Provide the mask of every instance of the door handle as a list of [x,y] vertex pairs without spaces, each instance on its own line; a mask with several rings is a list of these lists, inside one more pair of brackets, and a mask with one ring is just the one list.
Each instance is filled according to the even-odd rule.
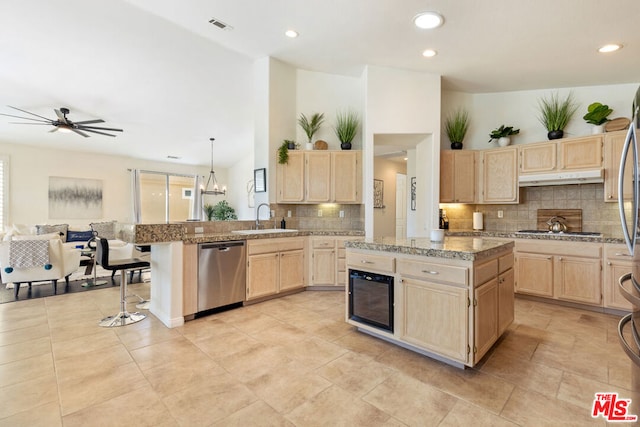
[[624,328],[632,319],[632,312],[621,319],[618,325],[618,337],[621,345],[628,357],[632,360],[635,365],[640,366],[640,358],[634,351],[624,337],[623,332]]
[[[633,120],[629,127],[622,151],[621,160],[618,177],[618,201],[619,213],[625,242],[630,254],[634,254],[635,243],[637,232],[638,210],[638,198],[639,194],[638,189],[637,175],[638,163],[637,142],[635,130],[635,124]],[[626,218],[626,214],[624,208],[624,177],[627,158],[630,148],[632,149],[633,159],[633,201],[632,205],[633,225],[633,229],[631,233],[629,231]]]

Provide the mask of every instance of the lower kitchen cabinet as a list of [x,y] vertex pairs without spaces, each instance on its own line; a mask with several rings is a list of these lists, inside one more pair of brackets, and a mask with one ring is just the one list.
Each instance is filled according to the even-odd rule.
[[247,240],[247,282],[246,297],[247,301],[270,296],[283,292],[303,288],[305,284],[304,277],[304,237],[298,238],[286,238]]
[[516,257],[517,261],[516,292],[567,301],[592,305],[602,305],[602,245],[598,243],[516,239]]
[[475,340],[473,352],[474,354],[474,361],[477,363],[486,353],[497,340],[499,327],[498,318],[499,309],[498,302],[499,298],[498,283],[497,276],[474,290],[475,319],[474,323],[475,327]]
[[622,244],[604,244],[604,250],[605,256],[603,294],[603,304],[605,308],[611,308],[621,310],[632,311],[633,308],[630,302],[623,297],[619,290],[619,278],[623,275],[633,271],[633,263],[632,258],[628,253],[626,245]]
[[[501,272],[498,277],[498,305],[499,309],[498,314],[498,335],[501,336],[513,321],[515,316],[514,307],[515,302],[514,279],[514,269],[510,267],[505,271]],[[511,262],[511,266],[513,266],[513,256],[510,254]]]
[[336,243],[335,238],[311,237],[311,277],[310,284],[313,286],[335,286],[337,273],[336,254]]

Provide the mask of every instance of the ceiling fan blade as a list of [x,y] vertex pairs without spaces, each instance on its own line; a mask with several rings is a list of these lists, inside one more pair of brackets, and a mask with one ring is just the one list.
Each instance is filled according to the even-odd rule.
[[34,123],[16,122],[7,122],[10,124],[16,124],[33,125],[51,125],[51,123]]
[[121,129],[113,128],[97,127],[93,126],[89,126],[79,125],[78,127],[79,129],[88,130],[94,129],[103,130],[114,131],[119,132],[123,132],[123,130]]
[[57,126],[55,127],[51,130],[50,129],[49,133],[57,132],[58,131],[58,127]]
[[17,116],[8,114],[0,113],[0,115],[22,119],[31,120],[41,122],[43,122],[47,124],[51,124],[52,122],[51,120],[47,119],[46,121],[32,118],[26,117]]
[[62,112],[58,109],[54,109],[55,112],[60,122],[67,124],[68,122],[66,118]]
[[[117,135],[114,135],[98,131],[89,129],[86,129],[82,128],[82,130],[86,132],[90,132],[99,134],[112,137],[114,137]],[[88,134],[87,136],[89,136]]]
[[104,120],[100,119],[95,119],[95,120],[77,121],[73,122],[74,124],[81,125],[96,123],[104,123]]
[[50,122],[52,121],[52,120],[46,117],[41,116],[37,114],[15,107],[8,105],[7,106],[9,107],[16,110],[21,111],[28,114],[44,119]]
[[89,137],[91,136],[79,130],[74,128],[71,128],[69,129],[76,133],[84,137]]

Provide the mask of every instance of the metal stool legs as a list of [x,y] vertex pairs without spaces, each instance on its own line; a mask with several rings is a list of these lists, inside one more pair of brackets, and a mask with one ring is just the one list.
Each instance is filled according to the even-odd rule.
[[103,327],[116,327],[128,325],[142,320],[146,318],[146,315],[138,312],[130,313],[126,310],[127,280],[127,271],[123,269],[121,272],[120,299],[120,312],[113,316],[106,317],[100,321],[99,325]]

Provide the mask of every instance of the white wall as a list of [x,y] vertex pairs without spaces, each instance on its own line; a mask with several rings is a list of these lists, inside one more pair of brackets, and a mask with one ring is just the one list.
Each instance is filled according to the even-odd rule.
[[[0,144],[0,154],[8,156],[10,163],[10,194],[7,224],[17,223],[24,224],[65,223],[82,226],[94,221],[113,220],[128,223],[132,222],[130,173],[128,169],[140,169],[185,174],[199,174],[207,176],[209,168],[150,161],[118,156],[111,156],[43,148],[13,144]],[[50,176],[95,179],[103,180],[103,213],[101,218],[75,219],[49,219],[48,214],[48,192]],[[237,191],[227,179],[227,170],[216,168],[216,176],[221,184],[226,182],[229,189],[228,198],[232,198]],[[216,196],[215,202],[224,199]]]
[[[313,140],[323,140],[327,142],[330,149],[340,149],[340,142],[334,132],[335,118],[337,113],[351,110],[357,113],[362,123],[363,96],[361,82],[359,78],[341,76],[297,69],[296,107],[296,116],[292,119],[296,126],[295,140],[303,146],[308,140],[301,127],[297,125],[297,120],[302,112],[309,118],[313,113],[324,113],[325,120],[319,131],[314,136]],[[358,149],[362,148],[362,130],[354,138],[352,149]]]
[[419,144],[416,150],[417,214],[407,217],[417,222],[408,226],[408,231],[414,230],[413,236],[427,236],[430,229],[437,226],[437,216],[439,189],[440,116],[441,102],[441,80],[439,75],[381,67],[367,66],[363,75],[365,87],[365,116],[363,170],[365,205],[365,232],[368,237],[373,236],[374,229],[372,200],[373,196],[373,186],[369,184],[373,178],[373,151],[375,134],[425,134],[425,140]]
[[[383,203],[385,207],[374,209],[374,237],[395,237],[396,233],[396,173],[406,174],[406,165],[381,158],[374,158],[374,179],[384,180],[384,184]],[[408,186],[410,180],[408,179]]]
[[[547,141],[547,131],[538,120],[538,100],[557,92],[562,100],[570,91],[579,106],[577,111],[565,130],[565,136],[578,136],[591,134],[591,126],[582,119],[587,110],[588,105],[596,101],[609,105],[614,111],[608,118],[623,117],[630,118],[631,105],[639,83],[628,84],[566,88],[550,90],[538,90],[477,94],[465,94],[457,92],[443,91],[442,102],[443,122],[448,113],[461,105],[470,112],[470,127],[464,141],[464,149],[485,149],[494,147],[495,143],[488,144],[490,132],[503,124],[520,129],[520,134],[512,137],[512,144],[518,144]],[[450,148],[450,143],[443,129],[442,148]]]

